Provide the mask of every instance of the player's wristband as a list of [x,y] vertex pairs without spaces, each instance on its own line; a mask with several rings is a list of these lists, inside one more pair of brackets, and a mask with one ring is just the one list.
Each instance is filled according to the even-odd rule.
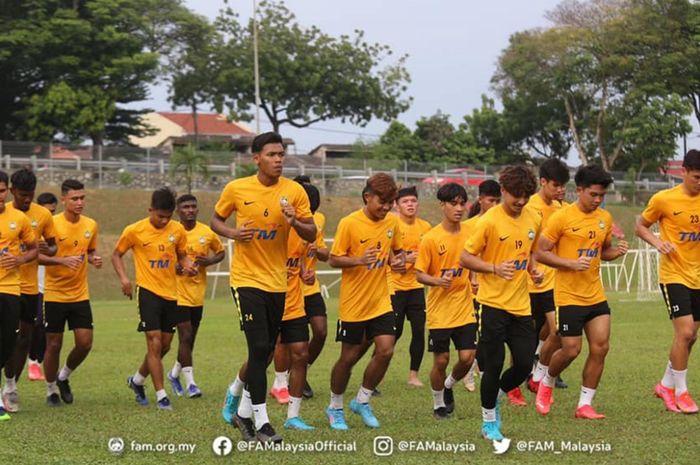
[[493,269],[492,273],[495,274],[496,274],[496,265],[495,263],[491,264],[493,265]]

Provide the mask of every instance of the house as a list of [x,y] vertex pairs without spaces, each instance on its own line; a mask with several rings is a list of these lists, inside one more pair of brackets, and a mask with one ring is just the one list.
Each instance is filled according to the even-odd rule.
[[330,158],[348,158],[354,150],[354,146],[351,144],[320,144],[309,153],[309,156],[323,160]]
[[676,179],[682,179],[682,166],[683,160],[669,160],[665,166],[659,169],[660,172],[669,176]]

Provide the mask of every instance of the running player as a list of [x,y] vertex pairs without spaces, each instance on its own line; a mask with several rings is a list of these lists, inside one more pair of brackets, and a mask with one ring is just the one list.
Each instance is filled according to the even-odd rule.
[[[656,395],[662,399],[667,409],[672,412],[697,413],[699,408],[688,392],[687,383],[688,360],[700,326],[700,248],[697,243],[700,224],[700,150],[690,150],[684,157],[682,170],[683,182],[678,186],[657,193],[652,197],[637,223],[636,234],[659,251],[661,255],[660,266],[660,285],[674,331],[669,358],[663,378],[655,387]],[[660,226],[660,237],[656,237],[649,229],[657,221]]]
[[546,373],[539,385],[536,398],[536,410],[543,415],[548,415],[553,401],[552,394],[556,377],[580,354],[584,330],[589,346],[589,353],[584,366],[581,391],[575,417],[585,419],[601,419],[606,417],[596,412],[591,405],[603,371],[605,358],[608,352],[610,331],[610,311],[599,273],[601,260],[613,260],[627,253],[627,243],[621,239],[616,246],[612,246],[612,231],[613,221],[610,213],[599,207],[612,180],[611,175],[596,164],[579,167],[574,178],[578,197],[577,202],[560,209],[549,218],[541,236],[535,252],[536,260],[557,269],[554,288],[558,329],[562,346],[553,353]]
[[[481,274],[478,297],[480,305],[478,354],[479,366],[483,371],[480,389],[483,416],[482,435],[490,441],[503,441],[504,437],[501,431],[498,397],[518,386],[526,379],[532,367],[535,347],[534,326],[531,315],[527,279],[528,272],[533,274],[537,282],[542,276],[533,266],[530,253],[540,227],[541,219],[524,208],[538,185],[534,176],[525,166],[509,166],[502,171],[499,178],[502,194],[502,203],[492,208],[477,222],[476,227],[464,246],[460,262],[462,266]],[[512,366],[501,375],[505,354],[504,343],[508,344],[512,357]]]
[[392,307],[396,316],[396,343],[403,334],[404,320],[408,318],[411,328],[411,339],[409,348],[410,364],[408,384],[421,388],[423,384],[418,377],[418,373],[422,360],[425,347],[425,336],[426,308],[424,290],[423,286],[416,280],[414,265],[419,253],[419,245],[424,234],[431,229],[430,223],[418,217],[418,195],[416,186],[400,188],[396,204],[400,221],[399,226],[406,258],[406,273],[400,273],[392,272],[392,276],[394,292],[391,297]]
[[[6,409],[10,412],[17,412],[19,408],[19,396],[16,387],[16,383],[19,379],[25,363],[30,345],[33,339],[39,298],[37,261],[33,260],[20,267],[21,294],[20,299],[20,324],[15,351],[5,365],[5,385],[3,391],[3,398]],[[7,208],[20,211],[29,217],[34,234],[38,242],[38,250],[45,255],[50,256],[56,254],[56,243],[52,215],[48,210],[32,202],[35,194],[37,179],[34,173],[24,167],[11,175],[11,191],[13,195],[13,203]]]
[[[0,171],[0,370],[4,367],[15,349],[21,309],[20,296],[21,287],[20,266],[36,259],[38,251],[36,242],[29,218],[19,210],[7,208],[6,200],[9,192],[8,186],[9,180],[6,172]],[[0,421],[5,421],[11,419],[0,399]]]
[[[92,348],[93,336],[93,320],[89,298],[88,273],[88,263],[98,269],[102,267],[103,260],[96,252],[98,226],[95,221],[81,214],[85,207],[86,192],[81,181],[70,179],[62,182],[61,193],[64,212],[53,217],[53,222],[57,240],[57,253],[51,257],[40,254],[39,258],[40,264],[46,265],[45,301],[44,305],[47,346],[44,361],[45,376],[47,384],[47,404],[52,407],[61,406],[61,400],[68,404],[73,403],[73,396],[68,380],[70,375],[85,359]],[[75,345],[69,354],[62,369],[58,372],[59,360],[66,322],[74,334]]]
[[[240,316],[241,327],[245,334],[248,348],[247,370],[239,375],[229,387],[222,411],[224,420],[238,427],[244,440],[254,439],[278,442],[282,439],[270,424],[265,403],[267,391],[266,367],[274,350],[283,314],[287,279],[286,261],[289,232],[293,227],[301,238],[309,242],[316,241],[316,229],[311,215],[308,197],[300,184],[281,176],[285,152],[282,137],[273,131],[257,135],[252,144],[253,157],[259,169],[256,175],[231,181],[225,188],[216,204],[211,226],[216,233],[236,241],[231,267],[231,288]],[[229,227],[224,223],[235,212],[236,228]],[[246,378],[245,391],[241,375]]]
[[[464,377],[472,365],[476,349],[476,333],[477,329],[468,271],[459,265],[461,252],[470,232],[460,223],[466,210],[467,194],[464,188],[458,184],[450,183],[440,187],[437,194],[443,214],[442,222],[425,234],[420,244],[419,254],[415,265],[417,281],[430,287],[428,293],[427,318],[429,331],[429,351],[433,353],[433,365],[430,376],[433,399],[433,415],[438,420],[447,418],[454,410],[453,385]],[[450,356],[450,339],[458,352],[458,361],[454,364],[451,374],[447,376],[446,371]]]
[[397,216],[388,214],[396,198],[397,188],[393,179],[387,174],[379,173],[369,178],[363,195],[364,207],[348,215],[339,222],[329,262],[331,266],[342,269],[339,310],[336,340],[342,343],[340,357],[332,369],[331,382],[330,404],[326,411],[332,430],[347,430],[343,407],[343,396],[350,378],[351,370],[373,342],[374,352],[364,374],[361,386],[355,399],[350,402],[350,410],[361,416],[363,421],[369,427],[376,428],[380,426],[369,404],[374,389],[384,376],[392,357],[395,337],[395,317],[391,307],[386,267],[390,265],[395,270],[406,269]]
[[[193,369],[193,348],[202,317],[204,301],[207,285],[207,279],[206,268],[222,261],[225,256],[224,248],[218,236],[206,225],[197,221],[198,211],[197,198],[190,194],[184,194],[177,199],[177,211],[180,222],[186,230],[187,246],[187,254],[195,264],[198,272],[194,277],[183,274],[181,269],[177,266],[177,310],[175,314],[179,342],[177,358],[173,367],[169,372],[167,376],[176,395],[181,396],[186,393],[188,398],[196,398],[202,395],[201,391],[194,380]],[[186,388],[184,389],[179,379],[180,371],[184,375]]]

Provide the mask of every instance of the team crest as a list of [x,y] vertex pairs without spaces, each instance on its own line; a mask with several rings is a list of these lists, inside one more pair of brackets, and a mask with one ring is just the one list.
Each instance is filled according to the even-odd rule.
[[9,225],[9,229],[12,230],[16,230],[17,226],[15,222],[11,222]]
[[33,221],[32,219],[31,225],[32,229],[36,229],[37,228],[39,224],[37,220],[35,218]]
[[606,228],[604,227],[606,226],[605,222],[601,220],[598,225],[601,230]]
[[528,232],[528,239],[532,241],[535,237],[535,231],[531,229],[529,229]]
[[286,196],[282,196],[280,199],[280,202],[281,206],[286,207],[289,203],[288,198]]
[[87,240],[88,239],[91,237],[91,232],[86,230],[84,234],[84,236]]
[[205,245],[206,243],[206,238],[203,236],[201,236],[198,241],[200,245]]
[[393,231],[394,230],[391,229],[387,230],[387,235],[388,239],[392,239],[393,237]]
[[168,238],[168,241],[172,243],[174,243],[176,239],[174,235],[172,234],[170,234]]

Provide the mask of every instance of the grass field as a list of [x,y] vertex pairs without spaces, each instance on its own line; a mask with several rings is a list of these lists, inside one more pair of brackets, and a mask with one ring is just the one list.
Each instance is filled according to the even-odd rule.
[[[666,413],[651,391],[664,365],[672,329],[659,302],[624,302],[625,296],[612,296],[613,328],[610,355],[595,404],[609,418],[598,422],[575,420],[572,415],[578,396],[582,358],[563,375],[572,388],[555,392],[556,401],[548,418],[540,418],[534,409],[532,395],[527,392],[528,408],[503,407],[504,431],[514,442],[505,456],[495,456],[479,434],[481,419],[478,394],[465,391],[460,384],[455,388],[457,407],[452,419],[438,423],[431,417],[432,399],[428,388],[411,388],[405,384],[408,367],[407,338],[402,339],[382,387],[383,395],[371,402],[382,426],[378,431],[365,428],[358,417],[348,412],[349,433],[330,432],[323,412],[328,402],[329,371],[340,349],[330,336],[325,351],[309,373],[317,396],[302,405],[302,417],[319,428],[314,433],[282,432],[287,443],[331,440],[356,443],[356,453],[316,453],[234,452],[225,458],[215,456],[211,447],[213,439],[224,434],[238,441],[238,431],[223,423],[219,413],[225,388],[245,356],[245,346],[232,305],[226,298],[208,302],[195,354],[195,376],[205,396],[195,400],[176,398],[173,412],[158,411],[153,404],[155,394],[149,379],[146,389],[152,405],[139,408],[125,384],[126,377],[134,372],[145,351],[144,337],[136,332],[136,307],[129,301],[95,301],[95,339],[93,352],[71,378],[75,403],[53,410],[45,406],[45,384],[21,379],[22,410],[0,425],[0,445],[3,463],[120,463],[231,463],[297,464],[396,463],[416,464],[435,463],[596,463],[697,463],[699,417]],[[390,436],[396,441],[431,440],[474,445],[474,453],[397,452],[391,457],[376,457],[372,451],[374,436]],[[559,448],[560,441],[584,442],[608,445],[613,451],[589,454],[581,452],[525,452],[517,450],[517,441],[551,441]],[[196,444],[194,454],[132,451],[132,442],[153,444]],[[271,403],[268,407],[273,424],[281,431],[287,408]],[[115,457],[106,447],[112,437],[121,437],[127,445],[123,454]],[[354,373],[346,397],[346,404],[355,393],[366,361],[362,361]],[[691,360],[690,385],[697,391],[698,357]],[[427,354],[420,371],[425,383],[431,362]],[[334,329],[336,301],[331,298],[329,326]],[[64,358],[72,342],[69,337],[64,344]],[[173,352],[166,357],[167,368],[173,363]]]

